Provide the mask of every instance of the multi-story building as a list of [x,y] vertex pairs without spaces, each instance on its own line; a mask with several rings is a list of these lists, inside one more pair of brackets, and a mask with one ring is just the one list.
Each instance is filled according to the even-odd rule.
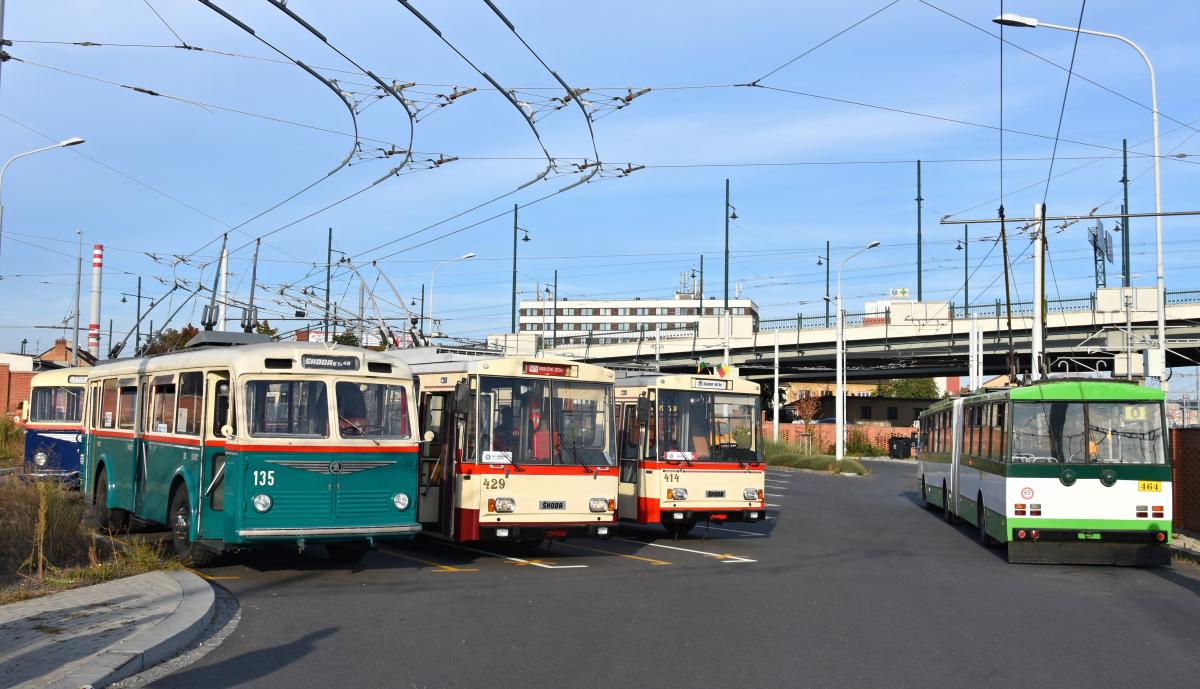
[[[702,298],[690,293],[681,293],[669,298],[641,298],[602,300],[556,300],[521,301],[519,305],[518,331],[520,335],[540,335],[545,344],[570,345],[586,339],[599,344],[639,338],[691,337],[698,333],[703,336],[706,329],[702,324],[712,324],[714,332],[722,329],[720,322],[724,320],[724,298]],[[758,307],[749,298],[731,298],[729,302],[730,328],[733,333],[752,332],[758,320]]]

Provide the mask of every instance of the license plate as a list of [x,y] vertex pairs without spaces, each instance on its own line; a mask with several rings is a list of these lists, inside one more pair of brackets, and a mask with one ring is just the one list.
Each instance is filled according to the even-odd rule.
[[540,501],[540,510],[565,510],[565,501]]
[[709,490],[705,492],[707,498],[725,498],[725,490]]
[[1162,485],[1160,481],[1138,481],[1138,492],[1162,492]]

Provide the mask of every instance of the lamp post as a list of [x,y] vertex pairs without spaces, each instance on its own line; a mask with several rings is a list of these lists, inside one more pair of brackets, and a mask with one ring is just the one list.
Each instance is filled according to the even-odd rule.
[[1127,37],[1116,34],[1041,22],[1037,19],[1010,13],[1005,13],[993,19],[995,23],[1007,26],[1026,28],[1035,28],[1042,27],[1110,38],[1123,42],[1135,50],[1143,59],[1147,67],[1150,79],[1153,141],[1153,159],[1155,205],[1156,253],[1157,323],[1158,358],[1156,362],[1159,373],[1158,377],[1162,380],[1166,362],[1165,301],[1163,259],[1163,244],[1161,206],[1161,188],[1159,131],[1155,72],[1148,55],[1135,43]]
[[459,257],[445,261],[437,265],[432,271],[429,296],[429,308],[428,317],[431,329],[430,337],[439,337],[444,335],[436,327],[433,317],[434,293],[436,274],[439,269],[444,266],[454,262],[471,259],[477,255],[473,252],[469,252]]
[[725,181],[724,235],[724,288],[723,313],[724,347],[723,364],[728,366],[730,362],[730,330],[732,326],[729,310],[729,263],[730,259],[729,240],[729,221],[738,219],[735,208],[730,202],[730,181],[727,177]]
[[518,214],[519,206],[514,203],[513,212],[513,250],[512,273],[511,318],[511,331],[515,336],[518,327],[517,304],[517,299],[518,291],[517,287],[518,267],[517,259],[518,245],[518,231],[524,232],[524,236],[520,241],[527,242],[531,241],[528,231],[518,226]]
[[[52,145],[39,148],[17,154],[8,159],[0,170],[0,194],[2,194],[3,177],[9,166],[17,159],[38,153],[64,147],[74,146],[85,142],[84,138],[76,137],[72,137]],[[2,195],[0,195],[0,242],[2,242],[3,224],[3,212]]]
[[838,269],[836,300],[835,304],[836,318],[836,395],[835,404],[836,430],[835,458],[838,463],[845,458],[845,361],[844,318],[841,287],[842,272],[846,264],[857,256],[880,245],[880,241],[872,241],[842,261]]

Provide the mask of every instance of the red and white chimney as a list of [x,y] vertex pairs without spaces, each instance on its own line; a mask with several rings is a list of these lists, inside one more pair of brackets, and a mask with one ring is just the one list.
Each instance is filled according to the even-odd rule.
[[90,314],[88,332],[88,351],[98,360],[100,356],[100,347],[101,293],[103,262],[103,245],[95,244],[93,248],[91,293]]

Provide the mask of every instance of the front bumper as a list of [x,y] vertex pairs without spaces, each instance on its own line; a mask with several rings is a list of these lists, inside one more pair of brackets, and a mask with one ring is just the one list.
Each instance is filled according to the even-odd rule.
[[513,541],[554,538],[554,539],[595,537],[606,539],[616,535],[616,523],[595,523],[564,525],[531,523],[532,524],[480,524],[479,529],[479,541]]
[[273,541],[286,540],[309,539],[336,542],[341,541],[352,541],[382,538],[411,538],[421,531],[420,524],[402,524],[396,525],[365,527],[358,526],[350,527],[265,527],[245,528],[238,531],[239,537],[246,540],[269,540]]
[[701,509],[689,510],[663,507],[660,512],[662,523],[683,522],[696,522],[707,521],[753,523],[763,521],[766,516],[766,508],[708,509]]
[[26,469],[24,475],[24,479],[32,481],[51,481],[60,482],[69,487],[74,488],[78,488],[80,484],[80,479],[81,473],[78,471],[35,469],[26,464]]

